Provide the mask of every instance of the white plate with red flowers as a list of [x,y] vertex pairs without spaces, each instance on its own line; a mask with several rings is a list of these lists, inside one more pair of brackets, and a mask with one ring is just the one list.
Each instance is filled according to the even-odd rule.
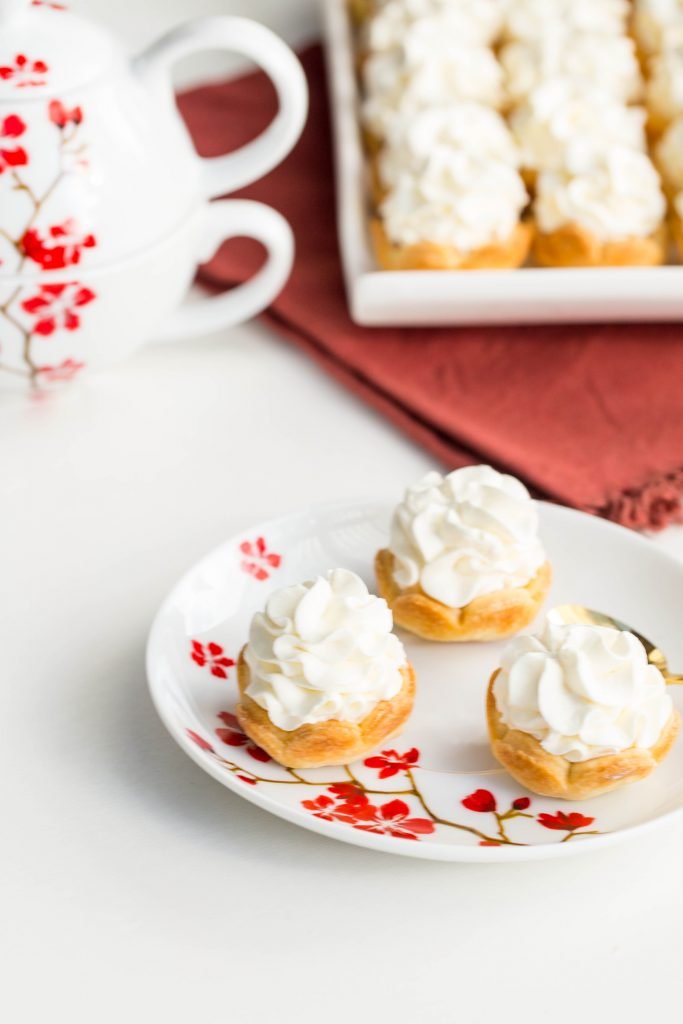
[[[387,852],[432,859],[459,861],[511,861],[567,855],[594,849],[638,833],[683,809],[683,740],[648,780],[580,804],[541,798],[520,788],[494,760],[487,741],[484,706],[487,681],[499,662],[503,644],[435,644],[400,634],[417,674],[417,697],[414,711],[401,736],[357,763],[342,767],[296,771],[279,766],[242,733],[236,719],[236,659],[247,638],[251,616],[263,607],[269,592],[341,566],[357,572],[373,589],[373,555],[386,541],[391,509],[387,506],[354,503],[322,507],[261,524],[227,541],[197,564],[172,590],[155,619],[148,642],[147,663],[151,694],[161,718],[177,742],[196,763],[233,792],[279,817],[332,838]],[[549,603],[577,602],[609,612],[659,643],[675,668],[683,665],[683,643],[679,607],[683,584],[683,566],[634,533],[571,509],[540,503],[542,537],[556,574]]]

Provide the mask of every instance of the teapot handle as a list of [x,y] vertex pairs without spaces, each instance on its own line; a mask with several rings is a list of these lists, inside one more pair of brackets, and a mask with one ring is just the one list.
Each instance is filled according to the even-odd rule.
[[133,60],[134,70],[151,85],[170,86],[169,69],[176,61],[187,55],[200,51],[224,49],[245,55],[261,67],[272,80],[279,100],[279,110],[271,124],[255,139],[234,152],[213,158],[200,158],[204,168],[204,193],[206,198],[214,198],[236,190],[262,177],[282,160],[294,146],[304,126],[308,107],[308,96],[305,76],[297,58],[285,43],[263,25],[242,17],[217,16],[199,19],[174,28]]
[[207,262],[223,241],[235,237],[253,237],[268,250],[268,259],[255,275],[247,282],[215,296],[185,302],[167,318],[156,331],[153,340],[159,341],[183,339],[233,326],[249,319],[266,308],[281,291],[290,273],[293,261],[294,245],[293,233],[287,221],[275,210],[261,203],[243,199],[225,199],[207,204],[199,262]]

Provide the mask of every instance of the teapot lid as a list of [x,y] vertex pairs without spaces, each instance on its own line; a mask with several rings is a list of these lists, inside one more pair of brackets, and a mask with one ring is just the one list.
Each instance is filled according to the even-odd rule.
[[0,101],[11,99],[12,103],[63,93],[72,88],[81,86],[105,74],[109,66],[122,54],[115,39],[107,31],[67,10],[63,4],[49,0],[0,0]]

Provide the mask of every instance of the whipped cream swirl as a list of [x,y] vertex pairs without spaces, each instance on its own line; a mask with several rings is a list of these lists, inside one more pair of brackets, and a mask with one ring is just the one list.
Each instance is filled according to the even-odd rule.
[[508,727],[532,735],[548,753],[564,757],[571,762],[579,762],[636,747],[646,749],[655,745],[674,708],[661,672],[649,663],[642,643],[630,632],[584,625],[557,625],[548,623],[541,637],[521,636],[513,640],[504,651],[501,670],[494,683],[494,696],[502,720]]
[[670,47],[683,45],[683,0],[634,0],[633,30],[641,50],[647,54],[655,53]]
[[362,111],[364,122],[377,136],[384,137],[408,123],[418,112],[448,103],[469,100],[495,107],[499,105],[502,95],[503,72],[491,50],[484,47],[456,47],[443,37],[432,50],[428,59],[418,59],[405,50],[372,55],[365,63],[363,70],[365,100]]
[[370,594],[362,580],[349,570],[335,569],[313,580],[281,589],[269,597],[265,612],[254,615],[245,655],[251,678],[246,694],[266,711],[274,725],[286,731],[332,719],[357,723],[367,716],[379,701],[389,700],[398,694],[403,684],[401,670],[407,663],[402,643],[392,632],[393,621],[391,612],[384,600]]
[[523,165],[536,170],[580,170],[589,166],[597,153],[616,145],[645,150],[645,111],[638,107],[627,107],[607,94],[568,79],[556,78],[547,81],[532,91],[525,102],[517,108],[511,119],[512,131],[520,147]]
[[657,162],[665,183],[667,187],[674,191],[683,190],[683,115],[671,124],[657,146],[655,152]]
[[531,580],[545,561],[546,556],[537,535],[538,519],[536,506],[523,484],[512,476],[502,474],[488,466],[472,466],[453,471],[445,477],[433,471],[407,490],[403,501],[396,509],[391,526],[390,549],[394,557],[394,577],[401,589],[419,585],[424,593],[450,608],[462,608],[476,598],[509,587],[522,587]]
[[434,150],[428,162],[419,170],[403,172],[391,188],[379,208],[387,236],[394,244],[411,245],[426,242],[454,248],[460,252],[471,252],[492,244],[505,243],[515,230],[528,197],[520,176],[509,164],[441,146]]
[[443,146],[474,154],[515,167],[519,164],[519,150],[503,118],[495,111],[478,103],[460,102],[425,110],[406,121],[396,125],[385,140],[386,144],[379,158],[379,171],[382,182],[388,186],[394,186],[404,172],[420,173],[429,163],[436,149]]
[[363,40],[365,48],[370,52],[385,51],[403,47],[412,41],[420,48],[428,47],[448,37],[459,45],[489,45],[500,31],[502,20],[500,0],[458,0],[457,4],[444,0],[388,0],[369,21]]
[[583,32],[568,34],[561,31],[553,31],[534,39],[509,42],[501,50],[499,58],[505,73],[507,94],[514,103],[518,103],[545,81],[554,77],[561,77],[594,87],[622,102],[632,102],[641,96],[643,83],[633,41],[630,37],[617,35],[599,35]]
[[623,147],[615,147],[600,156],[589,170],[575,175],[565,172],[543,172],[538,179],[534,211],[539,229],[546,234],[569,224],[576,224],[603,241],[650,236],[660,227],[666,212],[666,202],[661,190],[659,176],[654,166],[646,154]]
[[660,121],[668,122],[683,114],[683,44],[677,48],[667,50],[651,58],[648,66],[649,76],[647,87],[647,99],[650,110]]
[[505,29],[507,37],[514,39],[533,39],[545,35],[561,26],[567,31],[579,31],[594,34],[623,34],[626,30],[631,4],[626,0],[515,0],[507,6]]

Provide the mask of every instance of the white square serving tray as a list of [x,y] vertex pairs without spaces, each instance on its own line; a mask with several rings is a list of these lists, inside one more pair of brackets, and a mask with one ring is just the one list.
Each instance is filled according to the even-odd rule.
[[683,320],[683,265],[641,268],[562,269],[525,267],[517,270],[483,271],[380,271],[376,267],[368,233],[368,192],[365,159],[359,129],[359,97],[355,71],[352,30],[345,0],[323,0],[326,51],[334,134],[339,240],[348,301],[352,318],[361,325],[441,325],[503,323]]

